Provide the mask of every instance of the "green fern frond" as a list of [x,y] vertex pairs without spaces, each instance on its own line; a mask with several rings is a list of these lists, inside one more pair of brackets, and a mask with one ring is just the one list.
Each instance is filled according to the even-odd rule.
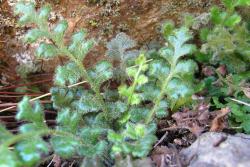
[[127,77],[126,76],[126,68],[129,60],[134,59],[138,56],[140,52],[137,50],[131,50],[136,46],[136,42],[129,37],[129,36],[124,33],[120,33],[118,34],[117,34],[115,38],[114,38],[109,42],[107,44],[107,50],[106,54],[111,61],[111,62],[115,64],[114,71],[113,70],[114,76],[114,78],[120,80],[124,81]]
[[76,83],[80,80],[82,76],[82,72],[74,62],[69,62],[69,63],[63,66],[58,66],[56,69],[54,81],[56,85],[61,86],[66,86],[67,83],[71,85]]
[[[160,50],[160,57],[164,59],[167,63],[168,67],[167,66],[163,69],[160,70],[163,71],[159,74],[166,74],[164,75],[156,75],[152,72],[156,71],[163,62],[163,60],[157,61],[159,62],[154,61],[150,63],[149,68],[149,74],[154,75],[159,82],[160,93],[157,98],[153,101],[154,106],[149,113],[146,120],[146,124],[152,121],[154,115],[158,112],[161,117],[165,115],[162,111],[167,109],[168,105],[168,101],[162,101],[166,96],[170,104],[170,108],[174,109],[176,105],[184,101],[188,101],[191,97],[194,92],[192,86],[193,76],[196,69],[196,65],[193,61],[187,60],[180,60],[185,56],[192,54],[196,50],[195,46],[191,44],[186,44],[192,37],[189,31],[186,27],[180,27],[182,28],[172,30],[170,34],[166,37],[167,41],[167,46]],[[185,83],[188,81],[190,83]]]
[[76,111],[73,110],[69,108],[65,108],[58,112],[58,114],[56,119],[57,125],[58,123],[58,128],[61,130],[68,131],[72,133],[76,133],[77,129],[78,130],[81,119],[81,114]]
[[156,141],[156,137],[153,135],[157,127],[153,124],[149,126],[148,126],[141,124],[136,124],[128,123],[126,124],[126,128],[123,132],[119,133],[116,133],[112,131],[109,131],[108,136],[108,140],[114,143],[112,147],[112,154],[114,155],[119,154],[132,155],[135,157],[142,157],[146,156],[149,152],[151,148],[151,145]]
[[98,105],[95,95],[94,97],[94,94],[89,91],[85,91],[82,93],[82,97],[78,100],[75,100],[73,103],[73,105],[79,113],[80,112],[83,116],[84,115],[91,112],[96,112],[101,111],[101,107],[99,103]]
[[78,150],[79,155],[84,156],[91,157],[99,155],[102,155],[103,151],[104,153],[108,146],[108,143],[104,140],[101,139],[106,135],[105,129],[101,128],[83,128],[79,133],[80,137],[87,141],[87,146],[83,146],[80,148]]
[[53,103],[53,108],[58,109],[60,109],[71,106],[72,103],[75,98],[76,91],[75,91],[72,89],[57,87],[52,87],[50,90],[51,95],[51,99]]
[[104,82],[109,80],[111,79],[113,75],[112,64],[111,64],[107,61],[101,61],[97,63],[94,68],[93,68],[88,71],[89,75],[98,87],[100,87]]
[[21,160],[23,165],[31,167],[33,166],[39,161],[42,154],[48,154],[49,150],[48,148],[48,144],[42,139],[39,137],[35,137],[31,140],[27,139],[19,143],[15,146],[15,148],[18,152],[18,156],[19,156]]
[[0,124],[0,144],[1,144],[8,139],[9,139],[14,136],[13,135],[13,134],[8,131],[4,126]]
[[[114,38],[109,42],[107,44],[107,50],[106,55],[113,59],[113,60],[117,60],[120,61],[120,60],[124,61],[129,58],[132,57],[133,57],[130,52],[127,52],[128,50],[134,48],[136,46],[136,42],[129,37],[129,36],[122,32],[122,33],[117,34],[115,38]],[[135,56],[137,56],[136,54]],[[128,56],[129,55],[131,56]]]

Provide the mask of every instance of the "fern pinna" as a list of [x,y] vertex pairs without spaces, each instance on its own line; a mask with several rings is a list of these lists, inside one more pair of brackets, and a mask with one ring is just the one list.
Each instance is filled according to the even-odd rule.
[[[26,97],[19,103],[16,118],[25,122],[19,129],[19,134],[13,135],[1,125],[0,130],[0,166],[33,166],[39,163],[42,158],[52,152],[63,158],[69,158],[75,156],[88,158],[99,157],[103,162],[106,157],[114,158],[118,155],[123,156],[130,155],[134,157],[143,157],[148,155],[152,145],[157,139],[155,135],[156,127],[155,119],[167,116],[167,110],[174,110],[189,101],[194,91],[193,84],[194,80],[193,75],[197,67],[195,62],[182,57],[192,54],[195,49],[194,45],[186,44],[192,37],[187,28],[183,27],[176,29],[170,23],[164,26],[168,33],[164,33],[167,41],[166,46],[159,51],[152,54],[146,52],[138,54],[136,50],[126,51],[136,44],[124,34],[120,34],[107,45],[110,62],[106,60],[98,62],[90,69],[86,69],[83,64],[85,57],[94,44],[94,40],[85,40],[86,33],[83,29],[72,35],[70,44],[66,44],[64,38],[68,26],[67,21],[61,21],[51,29],[48,22],[50,7],[46,5],[37,11],[34,4],[18,3],[15,8],[15,14],[22,14],[19,23],[23,25],[31,23],[37,26],[26,34],[25,41],[29,43],[40,41],[36,53],[37,58],[50,59],[60,56],[66,57],[69,62],[56,68],[54,80],[55,87],[51,88],[53,107],[58,113],[56,120],[56,128],[51,128],[46,125],[43,106],[37,101],[33,103]],[[79,86],[71,89],[66,86],[83,80],[87,81],[89,89]],[[108,83],[113,79],[122,84],[116,88],[110,88]],[[112,61],[118,61],[118,66],[113,67]],[[116,70],[125,75],[116,75]]]

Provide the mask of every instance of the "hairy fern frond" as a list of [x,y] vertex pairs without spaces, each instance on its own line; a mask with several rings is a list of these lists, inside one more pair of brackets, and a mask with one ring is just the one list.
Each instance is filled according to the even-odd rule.
[[[129,37],[129,36],[122,32],[118,34],[117,34],[115,38],[114,38],[109,42],[107,44],[107,49],[106,55],[115,60],[121,60],[125,61],[125,60],[130,58],[131,54],[128,54],[131,52],[126,52],[130,49],[134,48],[136,46],[136,42]],[[136,56],[138,55],[133,55]]]
[[[159,111],[159,115],[163,115],[161,111],[167,110],[168,106],[173,109],[177,107],[181,104],[183,105],[188,98],[189,100],[194,92],[192,85],[192,79],[190,80],[190,76],[193,77],[194,72],[196,68],[196,64],[192,61],[188,60],[181,60],[181,58],[188,55],[188,54],[192,54],[195,50],[195,46],[187,43],[192,37],[189,31],[186,27],[181,27],[181,28],[169,31],[168,31],[166,39],[167,39],[167,46],[160,50],[160,56],[162,59],[157,60],[153,60],[150,64],[150,68],[149,72],[159,81],[159,85],[160,93],[153,102],[154,106],[149,113],[145,123],[149,123],[153,119],[153,115]],[[160,71],[156,69],[160,67],[160,64],[164,64],[165,68]],[[161,72],[157,75],[158,74],[151,71],[157,71]],[[166,97],[169,99],[167,103],[164,99]],[[172,26],[164,26],[167,27],[174,27]],[[170,107],[168,104],[170,101]],[[189,79],[186,79],[187,76]]]
[[125,79],[127,78],[126,73],[126,69],[128,66],[129,60],[133,60],[134,59],[139,55],[139,51],[132,48],[136,47],[136,42],[129,37],[129,36],[122,32],[118,34],[117,34],[115,38],[111,39],[111,41],[107,43],[107,50],[106,54],[109,58],[114,65],[115,63],[114,72],[114,78],[120,80],[124,81],[124,77]]
[[126,129],[120,133],[116,133],[112,131],[109,131],[108,135],[108,139],[115,144],[112,147],[112,153],[113,155],[120,154],[122,154],[121,153],[126,155],[130,154],[135,157],[142,157],[146,156],[151,148],[151,145],[156,141],[156,137],[153,135],[156,129],[156,127],[154,124],[147,126],[148,125],[127,123],[126,125]]

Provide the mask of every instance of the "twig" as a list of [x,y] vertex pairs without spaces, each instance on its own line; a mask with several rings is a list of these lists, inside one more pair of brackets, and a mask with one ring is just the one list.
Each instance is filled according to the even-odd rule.
[[[0,94],[4,94],[5,96],[5,94],[10,95],[23,95],[27,93],[19,92],[0,92]],[[37,96],[42,94],[40,93],[31,93],[26,95],[36,95]]]
[[[51,95],[51,93],[48,93],[44,94],[40,96],[36,97],[32,99],[30,99],[30,102],[32,102],[39,99],[46,97]],[[82,84],[86,83],[88,81],[83,81],[72,85],[66,86],[69,88],[75,87]],[[13,109],[17,106],[16,105],[14,106],[13,106],[0,110],[0,113],[6,111]]]
[[[3,108],[17,105],[19,103],[2,103],[4,104],[0,104],[0,108]],[[40,103],[45,104],[51,103],[51,100],[41,100]]]
[[168,131],[165,132],[165,133],[157,143],[155,144],[153,148],[155,148],[165,139],[168,134]]
[[164,128],[159,130],[159,132],[168,131],[172,131],[182,129],[189,129],[185,127],[175,126],[174,126],[172,127]]
[[52,165],[53,161],[53,158],[47,166],[48,167],[50,167]]
[[[36,97],[32,99],[30,99],[30,102],[32,102],[39,99],[46,97],[51,95],[51,93],[48,93],[44,94],[40,96]],[[66,86],[69,88],[71,88],[82,84],[87,83],[87,81],[83,81],[72,85]],[[3,112],[13,109],[17,106],[16,105],[0,110],[0,113]],[[4,90],[9,89],[14,87],[16,86],[11,86],[9,87],[0,89],[0,90]],[[38,81],[33,83],[32,84],[40,83],[42,81]],[[150,59],[145,62],[149,62],[153,60],[154,59]],[[137,66],[136,64],[135,66],[127,67],[129,68],[133,68]],[[28,85],[30,84],[26,84],[26,86]],[[51,80],[46,80],[49,81]],[[18,85],[21,86],[23,85]]]
[[2,91],[5,90],[19,87],[28,86],[41,83],[50,82],[53,80],[51,79],[46,79],[46,80],[31,82],[33,83],[23,84],[10,86],[1,88],[0,90]]
[[74,167],[73,166],[75,162],[75,159],[70,166],[70,167]]
[[[0,95],[0,98],[16,98],[23,97],[23,95]],[[35,96],[36,98],[37,95],[26,94],[26,96],[33,97]]]
[[243,101],[232,98],[228,98],[231,100],[240,104],[242,104],[250,107],[250,104]]

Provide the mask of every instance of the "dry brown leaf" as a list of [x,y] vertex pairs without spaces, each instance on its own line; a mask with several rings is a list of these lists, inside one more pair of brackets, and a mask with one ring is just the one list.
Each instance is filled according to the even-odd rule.
[[210,131],[221,131],[226,127],[226,123],[225,118],[230,111],[230,109],[228,108],[224,108],[220,110],[219,110],[217,115],[213,120],[211,126]]
[[201,134],[204,130],[204,127],[199,125],[197,122],[193,122],[190,126],[189,124],[188,130],[197,137],[201,135]]
[[68,23],[68,28],[67,33],[71,34],[72,33],[73,33],[76,26],[79,21],[80,21],[81,17],[77,17],[73,18],[67,19]]
[[68,24],[68,28],[66,32],[66,36],[65,34],[66,38],[65,42],[67,42],[65,43],[69,42],[70,38],[69,40],[69,35],[70,37],[75,30],[75,28],[77,24],[81,19],[81,17],[76,17],[74,18],[67,19]]
[[206,76],[211,76],[215,74],[213,67],[209,66],[206,66],[202,68],[202,73]]
[[225,76],[227,74],[227,70],[226,65],[221,65],[218,69],[217,67],[217,71],[223,76]]

